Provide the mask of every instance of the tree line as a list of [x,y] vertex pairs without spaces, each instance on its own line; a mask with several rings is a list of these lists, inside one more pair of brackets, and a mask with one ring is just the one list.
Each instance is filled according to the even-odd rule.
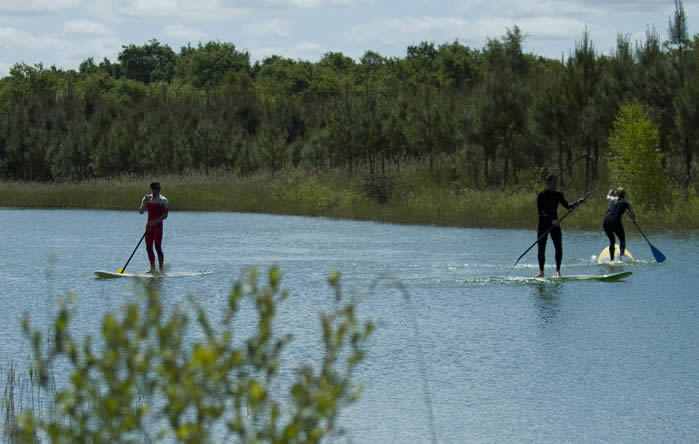
[[85,59],[75,71],[16,63],[0,82],[0,177],[7,180],[48,181],[76,181],[127,174],[152,174],[224,171],[244,175],[293,167],[315,172],[338,169],[379,177],[418,161],[432,172],[448,170],[451,177],[468,187],[514,186],[530,178],[526,175],[545,165],[558,170],[564,180],[575,175],[587,187],[605,172],[609,150],[608,138],[618,111],[623,104],[641,104],[658,131],[658,145],[666,177],[686,191],[693,187],[693,167],[699,129],[699,34],[690,39],[683,4],[676,0],[674,16],[669,18],[666,41],[654,27],[647,30],[644,41],[632,42],[627,34],[618,34],[616,48],[609,54],[600,54],[586,29],[567,57],[556,60],[523,52],[524,33],[516,25],[500,38],[488,39],[483,49],[473,49],[456,41],[437,45],[430,41],[408,46],[405,57],[386,57],[369,50],[357,61],[339,52],[327,52],[317,63],[272,56],[251,64],[251,55],[230,43],[212,41],[182,47],[178,53],[156,40],[124,46],[116,61]]

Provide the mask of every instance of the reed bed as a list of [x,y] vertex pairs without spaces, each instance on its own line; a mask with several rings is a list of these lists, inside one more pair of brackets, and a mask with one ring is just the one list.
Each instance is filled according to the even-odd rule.
[[[299,170],[286,170],[273,175],[265,174],[243,177],[223,172],[158,177],[173,211],[231,211],[341,218],[404,224],[416,224],[463,227],[532,228],[537,224],[536,195],[539,190],[525,188],[505,190],[497,189],[477,190],[460,187],[446,181],[432,178],[424,172],[404,171],[393,175],[387,201],[381,203],[367,191],[367,176],[358,174],[351,176],[343,172],[310,175]],[[0,182],[0,206],[20,208],[137,210],[142,196],[148,193],[150,178],[125,176],[118,178],[75,183]],[[699,199],[693,194],[688,197],[675,192],[666,210],[652,210],[637,209],[639,224],[647,231],[696,231],[699,227]],[[588,202],[565,221],[565,229],[599,230],[606,210],[606,190],[594,190]],[[585,193],[578,190],[564,190],[566,197],[572,201]]]
[[[2,398],[0,400],[0,415],[2,419],[2,434],[3,442],[25,442],[25,437],[18,438],[18,429],[20,416],[28,413],[38,416],[44,414],[49,414],[52,407],[51,403],[46,403],[45,398],[56,393],[54,384],[48,394],[40,386],[32,363],[28,360],[23,366],[11,361],[4,365],[0,365],[0,382]],[[54,381],[53,367],[50,376]],[[39,442],[38,438],[34,436],[34,441]]]

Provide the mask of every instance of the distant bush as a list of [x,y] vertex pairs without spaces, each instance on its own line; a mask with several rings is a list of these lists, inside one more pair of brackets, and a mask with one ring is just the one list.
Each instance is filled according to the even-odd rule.
[[392,177],[384,175],[367,175],[363,181],[362,188],[366,196],[378,203],[383,205],[388,204],[394,190],[394,182]]
[[642,105],[638,104],[629,104],[621,107],[614,122],[612,132],[609,138],[609,162],[610,178],[613,182],[612,187],[623,186],[629,190],[632,198],[643,206],[650,208],[660,208],[666,206],[668,198],[667,186],[662,169],[661,161],[663,156],[659,148],[659,137],[658,130],[651,121]]

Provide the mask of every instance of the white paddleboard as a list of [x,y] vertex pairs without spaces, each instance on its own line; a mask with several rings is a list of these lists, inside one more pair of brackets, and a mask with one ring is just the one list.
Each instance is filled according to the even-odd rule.
[[626,250],[620,261],[618,254],[621,250],[618,244],[615,247],[615,260],[611,262],[610,258],[609,247],[607,246],[600,254],[597,259],[597,264],[618,265],[633,262],[634,259],[628,248]]
[[158,273],[121,273],[99,270],[94,271],[95,278],[100,279],[129,278],[141,278],[145,279],[173,277],[186,277],[207,275],[213,273],[208,271],[198,272],[167,272],[162,274]]

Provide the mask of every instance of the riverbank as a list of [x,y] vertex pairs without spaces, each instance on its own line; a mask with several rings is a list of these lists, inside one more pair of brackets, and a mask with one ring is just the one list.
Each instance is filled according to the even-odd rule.
[[[351,219],[403,224],[418,224],[462,227],[531,228],[537,224],[535,204],[537,189],[499,190],[473,190],[434,180],[425,172],[409,171],[393,175],[391,179],[370,179],[366,176],[330,175],[307,175],[295,170],[274,175],[261,175],[244,178],[227,174],[172,176],[159,177],[163,187],[162,193],[170,199],[171,211],[232,211]],[[138,208],[140,197],[148,192],[148,178],[123,177],[117,180],[102,179],[79,183],[0,182],[0,206],[17,208],[134,210]],[[664,211],[648,211],[637,208],[638,223],[647,231],[695,231],[699,229],[699,199],[694,195],[686,202],[678,194]],[[593,193],[587,203],[564,222],[567,229],[598,230],[607,207],[606,190],[592,188]],[[585,193],[580,190],[563,189],[567,198],[572,201]]]

